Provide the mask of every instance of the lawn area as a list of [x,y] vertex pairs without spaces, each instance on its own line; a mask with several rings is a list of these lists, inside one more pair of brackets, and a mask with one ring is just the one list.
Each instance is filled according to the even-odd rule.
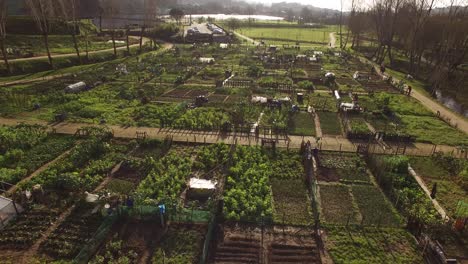
[[398,214],[389,201],[387,201],[384,195],[376,186],[372,185],[354,185],[350,188],[352,188],[353,195],[358,206],[361,214],[363,218],[363,223],[366,225],[375,225],[393,227],[397,227],[401,224],[401,220]]
[[344,225],[348,223],[348,218],[350,224],[357,223],[359,222],[358,215],[353,202],[349,187],[345,185],[320,185],[319,190],[320,195],[321,217],[326,223]]
[[332,227],[326,226],[326,235],[325,246],[331,255],[335,264],[360,263],[424,263],[413,237],[406,231],[402,229],[349,228],[341,227]]
[[306,136],[315,136],[316,134],[315,123],[313,117],[308,113],[304,112],[294,113],[290,120],[289,133],[293,135]]
[[273,180],[271,181],[273,197],[273,203],[274,209],[273,214],[273,218],[276,223],[298,225],[310,225],[313,221],[309,200],[306,194],[306,187],[302,180],[296,180]]
[[318,115],[320,120],[320,123],[323,134],[330,135],[342,135],[342,128],[341,123],[339,120],[338,114],[334,112],[317,112]]
[[330,42],[329,34],[334,31],[333,28],[296,28],[292,27],[288,28],[257,27],[256,27],[243,27],[236,31],[242,34],[251,38],[258,40],[270,40],[279,42],[283,42],[287,43],[292,41],[304,43],[319,44],[326,44]]
[[401,130],[405,133],[410,135],[416,138],[416,141],[423,142],[427,142],[435,144],[442,144],[455,146],[464,145],[468,145],[468,137],[462,132],[456,129],[451,127],[436,117],[426,116],[399,115],[403,126]]

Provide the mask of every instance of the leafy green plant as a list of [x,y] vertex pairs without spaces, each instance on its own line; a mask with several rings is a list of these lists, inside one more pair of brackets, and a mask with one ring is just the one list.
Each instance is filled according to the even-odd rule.
[[171,152],[160,160],[152,162],[152,167],[148,175],[138,186],[136,192],[137,201],[141,204],[149,204],[156,205],[163,201],[168,204],[177,203],[179,195],[186,183],[191,171],[192,165],[192,160],[186,156],[181,156],[173,152]]
[[235,220],[260,219],[262,216],[270,219],[272,215],[271,200],[271,190],[269,184],[269,177],[271,174],[271,168],[268,163],[267,157],[257,148],[242,147],[238,147],[233,158],[234,165],[230,169],[226,182],[226,191],[224,197],[224,213],[226,218],[230,220]]

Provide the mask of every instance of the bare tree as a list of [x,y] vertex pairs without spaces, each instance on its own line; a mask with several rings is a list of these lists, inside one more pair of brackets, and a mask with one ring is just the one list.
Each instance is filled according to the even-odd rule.
[[3,57],[8,73],[11,73],[11,69],[8,60],[8,56],[6,51],[5,42],[7,33],[6,32],[7,13],[7,9],[6,0],[0,0],[0,48],[2,52]]
[[142,50],[144,33],[147,27],[151,27],[153,24],[157,14],[157,0],[144,0],[144,19],[143,24],[141,28],[141,31],[139,43],[139,51],[141,54]]
[[71,36],[73,41],[75,50],[80,63],[81,64],[82,64],[82,60],[80,54],[77,37],[76,35],[78,30],[76,14],[77,7],[76,2],[76,0],[59,0],[60,12],[61,16],[60,16],[66,24]]
[[392,65],[393,59],[392,52],[393,42],[395,34],[395,27],[398,17],[400,11],[404,0],[374,0],[374,6],[371,12],[374,22],[379,43],[379,46],[375,53],[373,57],[377,63],[382,63],[387,55]]
[[50,51],[48,39],[51,29],[51,21],[54,19],[55,15],[53,2],[50,0],[25,0],[26,5],[30,12],[30,13],[43,37],[50,66],[53,67],[53,63]]
[[114,52],[114,56],[117,57],[117,50],[115,37],[116,33],[116,25],[115,23],[116,19],[115,19],[117,14],[118,15],[120,11],[120,7],[119,2],[118,0],[101,0],[101,6],[103,13],[103,17],[108,20],[108,21],[110,25],[111,36],[113,45]]
[[412,11],[410,17],[410,35],[408,39],[408,47],[409,51],[410,67],[409,72],[413,73],[415,69],[415,62],[418,57],[422,57],[422,53],[424,50],[424,46],[421,40],[421,32],[423,28],[426,24],[429,18],[436,0],[411,0],[408,4],[409,8],[408,9]]
[[432,85],[433,92],[440,88],[441,84],[449,80],[451,75],[452,77],[458,66],[466,59],[468,51],[468,6],[463,7],[455,0],[451,0],[449,10],[447,14],[443,14],[438,17],[443,23],[443,27],[444,29],[437,44],[431,63],[433,67],[432,72],[429,79]]

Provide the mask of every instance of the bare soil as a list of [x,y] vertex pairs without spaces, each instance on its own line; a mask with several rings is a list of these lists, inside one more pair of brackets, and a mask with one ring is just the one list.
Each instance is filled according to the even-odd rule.
[[315,235],[313,231],[290,226],[273,226],[265,227],[262,237],[262,229],[256,225],[252,224],[229,223],[224,225],[219,225],[216,234],[212,247],[213,247],[210,263],[222,264],[235,263],[320,263],[320,255],[315,240]]
[[332,182],[338,182],[340,181],[340,177],[336,169],[325,168],[323,167],[319,167],[318,169],[318,173],[317,178],[319,181]]

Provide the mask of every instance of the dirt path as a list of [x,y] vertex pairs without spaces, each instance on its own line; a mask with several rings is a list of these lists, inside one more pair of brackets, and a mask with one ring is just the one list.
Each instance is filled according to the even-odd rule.
[[248,41],[249,42],[254,44],[252,45],[258,45],[261,43],[257,41],[256,41],[253,39],[235,31],[234,30],[234,34],[238,37]]
[[[431,111],[436,114],[440,113],[441,118],[443,119],[452,126],[468,135],[468,119],[465,118],[453,112],[431,98],[418,91],[413,89],[411,93],[411,97],[415,98],[417,100],[423,105]],[[382,77],[384,77],[380,70],[380,67],[373,62],[367,59],[368,58],[361,57],[366,63],[373,65],[376,72]],[[399,79],[393,76],[392,75],[393,80],[398,83]]]
[[15,193],[18,188],[18,186],[25,182],[30,181],[30,180],[38,175],[57,162],[70,153],[71,149],[69,149],[53,160],[40,167],[40,168],[35,171],[29,176],[23,179],[12,187],[6,193],[7,196],[10,196]]
[[[64,74],[59,74],[41,77],[37,78],[29,79],[22,79],[14,81],[8,82],[0,82],[0,86],[7,86],[23,84],[28,84],[37,82],[44,81],[52,80],[69,76],[73,75],[75,73],[66,73]],[[160,52],[168,50],[172,48],[173,44],[165,42],[163,45],[162,49],[160,49],[154,52]],[[102,52],[104,51],[99,51]]]
[[[17,62],[35,60],[44,59],[48,59],[48,55],[43,55],[45,56],[39,56],[26,58],[12,59],[8,61],[10,62]],[[66,54],[55,54],[51,55],[52,59],[57,58],[72,57],[76,56],[76,53],[70,53]],[[113,47],[108,49],[99,50],[93,51],[89,51],[88,53],[89,55],[103,53],[109,52],[113,52],[114,51]],[[115,48],[119,51],[120,50],[122,50],[127,49],[127,45]],[[143,38],[143,45],[149,42],[150,40],[151,39],[145,38]],[[135,44],[130,45],[130,48],[139,47],[139,43]],[[86,56],[86,52],[80,52],[81,57],[82,56]],[[131,38],[140,40],[139,39],[139,37],[131,36],[130,37]],[[3,59],[0,63],[4,63]]]
[[468,120],[465,118],[457,114],[446,108],[440,104],[429,98],[420,92],[413,89],[411,96],[420,102],[429,109],[433,112],[437,114],[439,112],[441,117],[447,122],[461,131],[468,134]]
[[[147,133],[148,138],[159,139],[163,139],[170,137],[175,142],[182,142],[203,143],[210,144],[223,142],[227,144],[232,144],[235,142],[240,145],[261,145],[261,138],[255,138],[252,133],[251,135],[236,133],[222,133],[219,131],[197,131],[166,128],[134,127],[126,127],[115,125],[106,126],[113,131],[116,138],[131,139],[136,139],[136,132]],[[50,124],[44,121],[20,119],[12,119],[0,118],[0,125],[16,126],[18,123],[37,124],[48,126],[50,130],[55,129],[56,133],[63,134],[74,135],[78,129],[94,124],[74,123],[66,123]],[[353,142],[345,138],[326,136],[321,139],[319,146],[323,150],[350,152],[356,152],[359,143]],[[310,136],[306,137],[290,135],[286,136],[270,136],[278,141],[277,147],[287,147],[295,149],[299,149],[303,140],[306,141],[316,142],[316,138]],[[433,154],[434,149],[434,145],[422,143],[415,143],[407,147],[405,154],[412,156],[429,156]],[[451,146],[438,145],[436,150],[446,153],[453,153],[453,155],[462,157],[465,154],[455,147]],[[393,154],[392,149],[394,150],[398,148],[389,143],[390,149],[384,150],[375,144],[371,146],[374,153],[385,154]]]
[[331,32],[329,35],[330,40],[329,45],[330,48],[336,48],[336,34],[335,32]]
[[445,220],[449,218],[444,208],[440,205],[436,199],[432,199],[431,196],[431,192],[426,185],[424,181],[416,172],[413,168],[409,167],[408,169],[410,173],[415,179],[426,194],[433,204],[435,209],[437,210],[441,217]]
[[322,138],[323,136],[323,132],[322,132],[320,120],[318,115],[315,111],[314,113],[314,120],[316,132],[316,137],[318,138]]

